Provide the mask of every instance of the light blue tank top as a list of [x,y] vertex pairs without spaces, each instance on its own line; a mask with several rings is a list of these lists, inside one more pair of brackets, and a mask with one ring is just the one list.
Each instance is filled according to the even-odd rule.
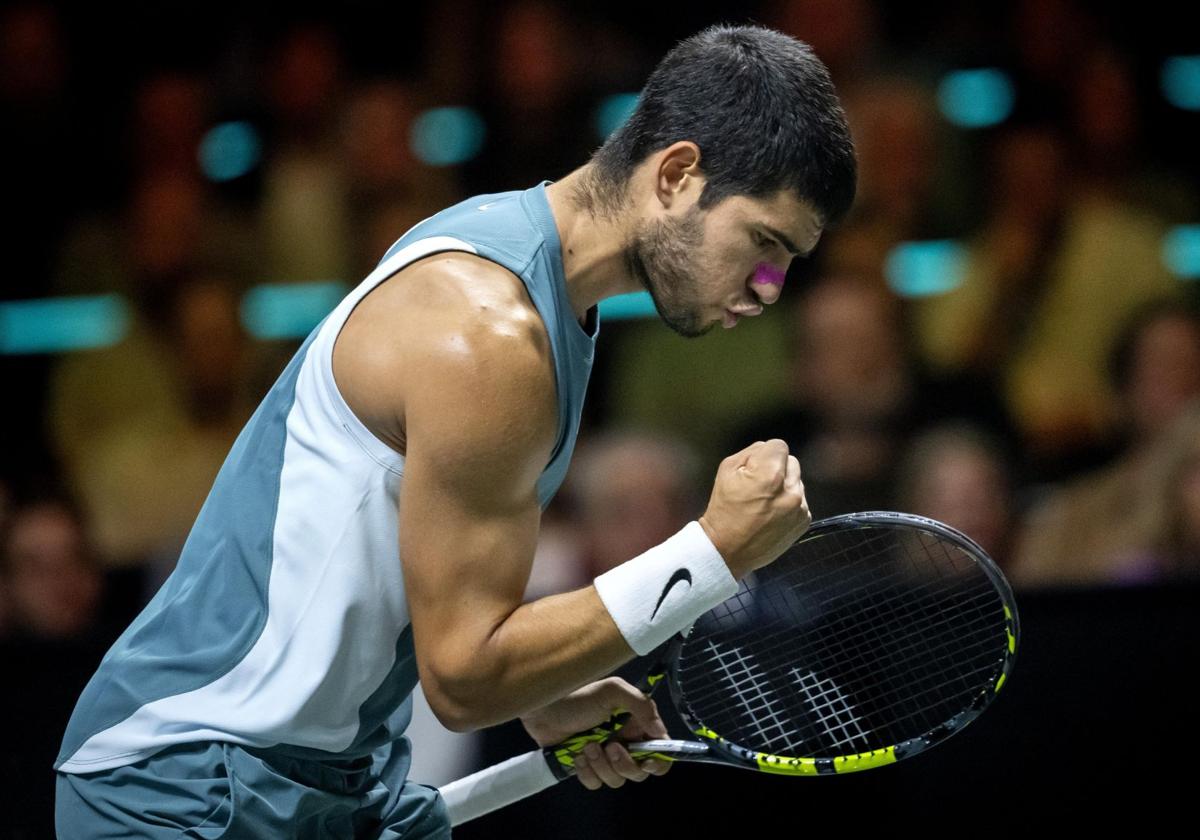
[[331,375],[333,343],[354,306],[375,286],[415,260],[440,251],[469,251],[502,265],[521,278],[546,327],[554,358],[558,404],[558,441],[536,487],[544,508],[563,480],[575,443],[599,325],[593,308],[586,329],[574,317],[566,291],[561,246],[543,183],[528,190],[470,198],[416,225],[391,247],[376,269],[310,334],[242,431],[220,471],[169,579],[108,653],[77,703],[55,766],[64,772],[83,773],[133,763],[173,744],[212,740],[279,750],[304,757],[359,757],[400,738],[411,717],[411,693],[418,678],[400,561],[397,508],[405,459],[369,432],[344,402]]

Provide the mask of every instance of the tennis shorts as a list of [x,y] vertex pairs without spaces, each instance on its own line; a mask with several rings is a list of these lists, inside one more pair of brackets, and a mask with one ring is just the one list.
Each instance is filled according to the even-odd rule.
[[273,751],[212,742],[169,747],[137,763],[91,774],[57,774],[56,825],[59,840],[98,840],[102,838],[222,838],[228,840],[321,839],[442,840],[451,836],[446,807],[436,789],[405,781],[408,764],[407,750],[381,749],[372,757],[331,761],[300,759]]

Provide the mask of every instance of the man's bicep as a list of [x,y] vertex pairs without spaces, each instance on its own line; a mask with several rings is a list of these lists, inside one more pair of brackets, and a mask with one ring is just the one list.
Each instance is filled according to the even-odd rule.
[[419,633],[422,623],[432,628],[462,627],[461,619],[486,622],[502,619],[506,612],[520,603],[538,533],[540,511],[533,483],[522,491],[514,486],[513,475],[501,476],[487,470],[471,471],[469,465],[437,458],[435,453],[424,453],[419,442],[410,439],[400,503],[400,546],[410,610]]
[[453,673],[463,666],[504,619],[521,603],[536,543],[540,514],[536,482],[552,450],[555,426],[553,375],[536,345],[488,332],[466,338],[466,352],[452,358],[432,357],[406,399],[405,413],[407,448],[400,503],[400,550],[419,661],[424,676],[432,669]]

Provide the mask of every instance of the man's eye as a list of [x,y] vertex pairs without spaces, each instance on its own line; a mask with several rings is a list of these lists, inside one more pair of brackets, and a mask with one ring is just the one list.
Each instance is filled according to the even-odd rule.
[[776,243],[771,239],[765,236],[760,233],[756,233],[757,244],[761,247],[768,248],[774,247]]

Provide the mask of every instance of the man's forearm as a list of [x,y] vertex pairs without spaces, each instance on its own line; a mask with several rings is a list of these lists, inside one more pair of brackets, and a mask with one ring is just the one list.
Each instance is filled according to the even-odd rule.
[[606,675],[634,657],[634,653],[621,634],[592,585],[569,593],[550,596],[519,606],[482,637],[469,653],[447,659],[452,665],[422,670],[426,693],[438,717],[453,730],[476,729],[507,721],[549,704],[582,685]]

